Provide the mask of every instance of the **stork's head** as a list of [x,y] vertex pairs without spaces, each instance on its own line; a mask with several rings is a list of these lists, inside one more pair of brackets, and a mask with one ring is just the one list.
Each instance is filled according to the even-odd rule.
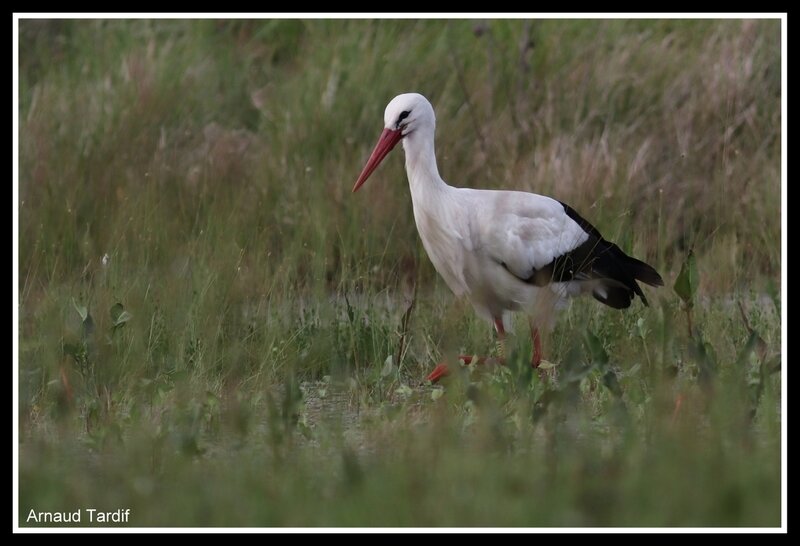
[[385,127],[376,146],[351,191],[356,192],[399,141],[417,131],[433,131],[435,127],[435,117],[433,109],[429,101],[419,93],[406,93],[397,96],[389,102],[385,110],[384,117]]

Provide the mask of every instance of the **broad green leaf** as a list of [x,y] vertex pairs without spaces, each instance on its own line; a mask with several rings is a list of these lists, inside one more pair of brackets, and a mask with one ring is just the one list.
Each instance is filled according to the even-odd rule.
[[118,302],[111,307],[110,311],[110,315],[112,319],[112,330],[115,330],[121,327],[131,319],[132,315],[127,311],[125,311],[123,305]]
[[554,363],[543,359],[542,359],[539,364],[538,369],[547,370],[555,368],[558,365]]
[[385,360],[383,366],[381,370],[381,377],[385,378],[392,374],[394,370],[393,355],[389,355]]
[[118,317],[115,322],[113,326],[120,326],[129,321],[132,317],[132,316],[129,312],[125,311],[123,311]]
[[637,321],[637,332],[640,338],[645,339],[647,335],[648,331],[644,317],[640,317]]
[[86,306],[84,306],[77,304],[77,303],[73,297],[72,302],[74,307],[78,313],[81,318],[82,321],[85,321],[88,315],[88,310]]
[[688,308],[692,308],[694,303],[694,298],[696,293],[699,280],[695,257],[691,248],[687,257],[682,265],[681,270],[676,280],[673,288],[676,293],[683,301]]
[[110,315],[114,324],[118,323],[118,319],[123,312],[124,307],[121,303],[117,302],[110,309]]
[[210,391],[206,391],[206,405],[211,408],[217,408],[220,404],[220,400],[217,395]]
[[405,384],[401,384],[395,391],[395,394],[404,398],[406,398],[412,395],[413,391],[409,386]]

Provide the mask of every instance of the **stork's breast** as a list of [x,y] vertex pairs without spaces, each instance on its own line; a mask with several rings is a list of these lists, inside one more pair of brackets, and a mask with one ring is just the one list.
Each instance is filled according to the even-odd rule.
[[426,212],[415,208],[415,219],[420,237],[427,254],[436,269],[457,297],[470,291],[464,278],[465,252],[462,242],[462,236],[457,230],[447,227],[446,223]]

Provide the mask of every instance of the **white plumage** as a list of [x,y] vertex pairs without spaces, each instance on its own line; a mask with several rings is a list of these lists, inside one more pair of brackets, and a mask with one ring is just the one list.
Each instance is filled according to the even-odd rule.
[[[534,366],[541,358],[537,328],[552,326],[552,311],[570,297],[589,292],[598,300],[616,308],[627,308],[636,293],[647,303],[635,279],[654,285],[664,284],[659,275],[652,267],[626,255],[615,245],[604,240],[597,230],[565,204],[551,198],[527,192],[480,190],[449,186],[439,174],[434,151],[435,116],[431,104],[419,93],[407,93],[395,97],[385,109],[385,130],[352,190],[357,191],[392,148],[402,139],[416,224],[424,247],[433,264],[455,295],[467,297],[479,315],[493,321],[500,337],[504,336],[510,312],[523,311],[531,318],[535,345]],[[436,380],[448,371],[440,365],[428,379]]]

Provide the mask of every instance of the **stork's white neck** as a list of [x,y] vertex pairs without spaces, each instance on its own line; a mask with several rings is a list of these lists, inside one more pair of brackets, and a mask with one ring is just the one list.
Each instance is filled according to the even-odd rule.
[[422,127],[407,135],[403,140],[403,146],[406,157],[405,163],[413,200],[424,199],[423,195],[439,190],[449,188],[439,174],[435,155],[434,138],[434,132],[432,128]]

